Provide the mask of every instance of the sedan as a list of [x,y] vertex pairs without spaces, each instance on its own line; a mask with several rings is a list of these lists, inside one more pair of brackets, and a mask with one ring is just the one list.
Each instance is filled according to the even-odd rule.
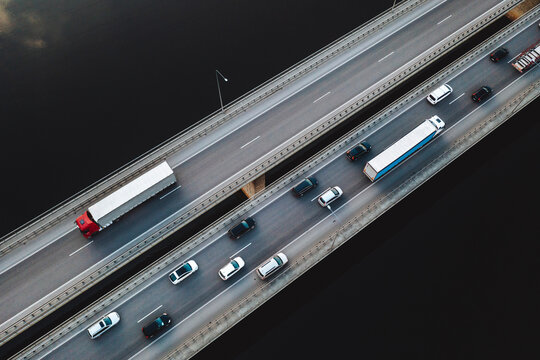
[[234,239],[238,239],[241,236],[255,227],[255,221],[252,217],[248,217],[232,228],[228,231],[229,236]]
[[509,53],[508,50],[502,47],[500,48],[499,48],[490,54],[490,60],[493,62],[497,62],[503,58]]
[[492,90],[490,87],[486,86],[482,86],[482,87],[472,94],[472,100],[475,102],[481,102],[487,98],[492,92]]
[[149,338],[153,336],[157,333],[161,331],[166,327],[170,325],[172,321],[171,317],[166,313],[163,313],[162,315],[156,318],[153,322],[142,328],[142,331],[146,338]]
[[111,328],[115,325],[120,321],[120,315],[116,312],[111,312],[96,323],[89,327],[87,331],[91,339],[94,339],[100,336]]
[[346,152],[347,158],[352,161],[354,161],[366,153],[370,151],[371,147],[371,145],[364,141],[358,144],[354,147]]
[[172,272],[169,276],[170,281],[175,285],[194,273],[194,272],[198,270],[198,266],[194,260],[190,260],[180,266],[179,268]]
[[338,186],[334,186],[334,187],[328,189],[323,193],[319,196],[318,201],[321,206],[324,207],[328,206],[329,204],[339,198],[343,193],[343,192]]
[[243,268],[245,264],[244,260],[240,257],[236,257],[230,261],[227,265],[220,269],[218,273],[222,280],[226,280],[236,273],[237,272],[242,268]]

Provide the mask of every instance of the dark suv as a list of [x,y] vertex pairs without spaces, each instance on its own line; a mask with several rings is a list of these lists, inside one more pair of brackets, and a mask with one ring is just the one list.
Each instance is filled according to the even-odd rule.
[[142,328],[143,333],[147,339],[153,336],[157,333],[164,329],[166,327],[171,324],[172,320],[167,314],[168,313],[163,313],[163,314],[154,320],[153,322],[146,326]]
[[508,50],[502,47],[500,48],[499,48],[492,53],[490,55],[490,60],[493,62],[497,62],[503,58],[509,53]]
[[301,197],[307,192],[314,188],[318,185],[318,182],[316,178],[312,177],[307,177],[300,183],[291,189],[291,190],[296,197]]
[[363,141],[351,149],[346,152],[347,158],[352,161],[356,160],[361,156],[370,151],[371,147],[371,146],[368,142]]
[[481,88],[472,94],[472,100],[475,102],[481,102],[485,100],[492,92],[492,90],[490,87],[486,86],[482,86]]
[[238,239],[241,236],[255,227],[255,221],[252,217],[248,217],[240,222],[240,223],[232,228],[228,231],[229,236],[234,239]]

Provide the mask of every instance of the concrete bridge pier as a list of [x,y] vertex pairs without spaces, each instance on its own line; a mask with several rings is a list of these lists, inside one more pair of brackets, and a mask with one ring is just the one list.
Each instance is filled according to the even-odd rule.
[[262,175],[251,182],[247,184],[241,189],[247,198],[251,198],[253,196],[257,193],[265,189],[265,176],[264,174]]

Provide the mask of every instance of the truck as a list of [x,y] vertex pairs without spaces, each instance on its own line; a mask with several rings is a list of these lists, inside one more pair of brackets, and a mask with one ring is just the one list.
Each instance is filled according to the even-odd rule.
[[540,39],[537,42],[518,55],[514,60],[512,66],[521,73],[525,72],[540,62]]
[[132,209],[176,182],[176,178],[172,169],[166,161],[165,161],[123,186],[88,208],[84,213],[74,221],[85,238],[90,238],[93,234],[102,230],[110,225]]
[[382,152],[367,162],[363,171],[372,182],[378,179],[382,176],[407,159],[412,154],[430,141],[444,129],[445,124],[436,114],[430,118],[426,120]]

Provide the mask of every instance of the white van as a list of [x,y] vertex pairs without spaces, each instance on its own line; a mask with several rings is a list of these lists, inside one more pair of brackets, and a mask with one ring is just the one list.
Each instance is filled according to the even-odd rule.
[[439,87],[433,91],[427,96],[427,100],[433,105],[434,105],[452,93],[453,89],[447,84],[444,84]]
[[278,253],[271,258],[267,260],[262,264],[258,267],[256,271],[261,279],[265,279],[266,278],[275,272],[288,262],[286,255],[282,253]]

